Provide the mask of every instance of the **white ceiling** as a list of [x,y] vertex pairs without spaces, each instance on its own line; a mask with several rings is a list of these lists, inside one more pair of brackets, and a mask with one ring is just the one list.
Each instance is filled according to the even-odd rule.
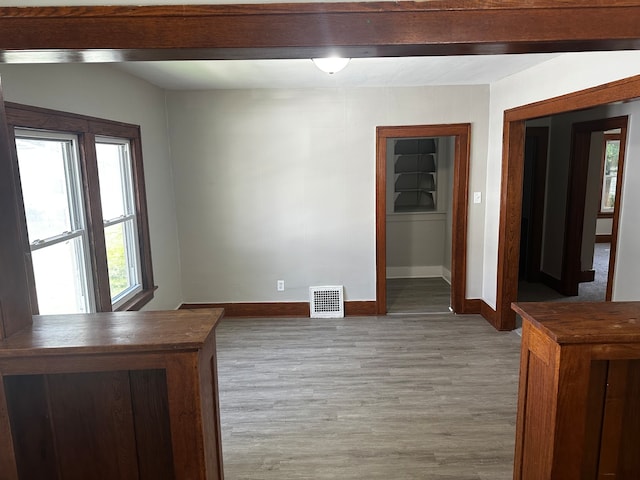
[[275,88],[367,87],[459,85],[488,84],[556,57],[562,54],[521,54],[516,55],[417,57],[385,58],[354,58],[343,71],[330,75],[322,72],[308,59],[268,60],[171,61],[118,63],[119,68],[165,89],[180,90]]

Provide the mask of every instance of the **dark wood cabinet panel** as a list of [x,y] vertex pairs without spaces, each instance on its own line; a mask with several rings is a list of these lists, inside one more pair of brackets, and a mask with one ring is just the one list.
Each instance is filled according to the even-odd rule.
[[143,312],[35,317],[32,327],[0,342],[0,457],[3,461],[0,480],[76,480],[89,478],[98,480],[127,479],[153,480],[186,479],[218,480],[223,478],[215,353],[215,328],[222,315],[222,310],[202,310],[195,311]]
[[607,302],[603,303],[515,303],[513,309],[523,317],[523,336],[519,390],[514,480],[596,480],[607,478],[619,480],[634,480],[640,478],[640,330],[640,302]]

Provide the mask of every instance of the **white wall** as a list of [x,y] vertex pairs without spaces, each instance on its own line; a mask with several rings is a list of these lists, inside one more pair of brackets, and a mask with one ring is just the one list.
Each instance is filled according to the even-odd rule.
[[[306,301],[310,285],[343,284],[347,300],[375,300],[375,126],[472,122],[471,189],[481,192],[485,179],[482,171],[472,166],[485,164],[489,87],[387,88],[172,92],[168,93],[168,112],[175,175],[184,298],[186,302]],[[467,287],[469,297],[481,296],[483,209],[470,207],[470,237]],[[277,279],[285,280],[286,292],[276,292]]]
[[640,300],[640,225],[638,204],[640,204],[640,101],[637,100],[633,102],[613,105],[608,108],[609,116],[629,115],[629,121],[627,133],[627,141],[625,153],[621,204],[616,255],[616,262],[613,289],[613,300],[617,301],[634,300]]
[[[572,53],[557,57],[544,63],[491,84],[488,153],[486,165],[477,168],[486,170],[486,216],[484,240],[484,266],[482,299],[495,308],[496,294],[498,234],[500,203],[500,186],[502,159],[503,121],[504,111],[511,108],[569,93],[623,78],[640,74],[640,50],[627,52],[600,52]],[[640,222],[634,227],[627,226],[627,231],[633,240],[640,238]]]
[[386,218],[387,278],[409,278],[442,277],[451,282],[451,219],[453,180],[452,175],[455,137],[438,137],[437,142],[437,179],[436,210],[432,212],[410,213],[393,213],[393,204],[395,197],[394,188],[395,174],[394,169],[395,157],[393,153],[393,140],[388,140],[387,159],[387,214]]
[[154,299],[144,308],[149,309],[174,309],[181,303],[180,271],[172,169],[166,131],[166,117],[164,91],[145,82],[108,66],[81,64],[47,65],[10,65],[2,64],[0,70],[5,100],[20,103],[141,125],[143,154],[154,276],[154,280],[158,288]]
[[602,165],[604,136],[604,132],[592,132],[589,154],[589,159],[583,221],[583,232],[581,252],[581,267],[582,271],[593,270],[593,262],[596,231],[597,215],[600,209],[601,200],[600,196],[602,184]]

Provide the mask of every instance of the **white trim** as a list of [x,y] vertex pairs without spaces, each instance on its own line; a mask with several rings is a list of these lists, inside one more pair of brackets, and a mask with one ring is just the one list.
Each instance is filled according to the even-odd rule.
[[398,267],[386,267],[386,278],[432,278],[443,277],[444,269],[442,266],[402,266]]
[[452,281],[451,275],[451,271],[445,267],[443,265],[442,270],[442,277],[450,286]]

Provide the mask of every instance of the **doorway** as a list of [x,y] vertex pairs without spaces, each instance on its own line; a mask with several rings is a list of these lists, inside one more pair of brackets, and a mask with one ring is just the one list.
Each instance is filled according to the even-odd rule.
[[[598,108],[552,116],[527,123],[525,138],[524,175],[522,194],[522,207],[518,301],[610,301],[615,267],[615,243],[612,244],[612,220],[620,202],[620,196],[616,192],[624,161],[624,147],[626,143],[628,116],[583,120],[607,114],[606,106]],[[536,218],[531,212],[538,212],[538,228],[529,228],[531,218]],[[536,180],[532,171],[546,171],[547,162],[549,179],[543,175]],[[544,124],[548,127],[531,127],[530,123]],[[542,229],[544,229],[544,248],[542,248]]]
[[[502,167],[501,200],[498,247],[496,310],[486,317],[498,330],[511,330],[515,328],[516,318],[515,313],[511,309],[511,303],[517,301],[519,248],[514,250],[513,245],[519,245],[520,238],[522,199],[522,187],[524,164],[525,121],[531,119],[639,98],[640,94],[640,75],[539,102],[505,111],[503,128],[504,152]],[[620,209],[613,216],[612,239],[617,238]],[[615,251],[610,254],[615,257]],[[621,188],[620,181],[617,188]]]
[[[402,126],[377,127],[376,197],[376,305],[377,313],[383,315],[387,313],[387,219],[389,192],[387,186],[388,166],[388,149],[393,140],[450,137],[453,151],[452,159],[451,212],[451,277],[450,300],[452,311],[456,313],[469,313],[475,306],[465,299],[466,283],[466,263],[468,191],[470,124],[452,124],[446,125]],[[413,196],[406,196],[400,203],[401,208]]]
[[450,294],[451,268],[451,236],[454,137],[387,138],[387,269],[386,273],[387,291],[387,314],[449,313],[451,304]]

